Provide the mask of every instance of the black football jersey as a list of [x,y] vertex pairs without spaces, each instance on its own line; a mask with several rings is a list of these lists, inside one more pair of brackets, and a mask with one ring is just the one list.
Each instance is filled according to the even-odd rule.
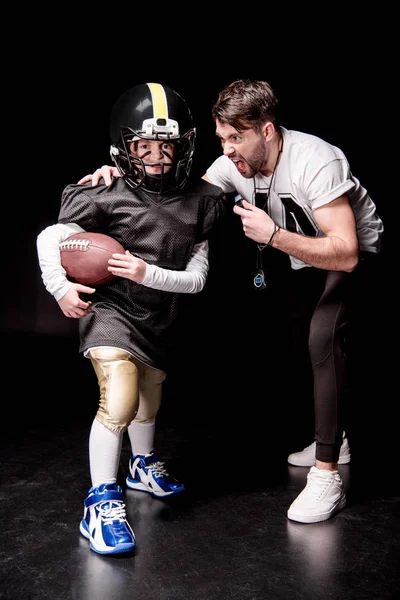
[[[119,241],[125,249],[148,263],[172,270],[184,270],[191,256],[194,245],[208,238],[213,227],[226,213],[228,201],[221,189],[203,180],[180,191],[169,195],[152,194],[140,189],[134,191],[120,178],[116,178],[110,186],[69,185],[63,191],[58,223],[77,223],[86,231],[107,234]],[[92,313],[79,320],[80,351],[84,352],[91,347],[104,345],[122,348],[152,367],[164,370],[167,366],[167,353],[170,327],[178,316],[179,294],[153,289],[124,278],[117,277],[109,283],[96,288],[96,293],[90,296]]]

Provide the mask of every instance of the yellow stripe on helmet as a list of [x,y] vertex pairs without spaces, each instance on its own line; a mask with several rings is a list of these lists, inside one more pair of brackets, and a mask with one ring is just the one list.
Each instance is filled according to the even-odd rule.
[[157,119],[161,118],[168,119],[168,108],[166,94],[164,88],[161,84],[153,83],[147,83],[151,93],[154,111],[154,118]]

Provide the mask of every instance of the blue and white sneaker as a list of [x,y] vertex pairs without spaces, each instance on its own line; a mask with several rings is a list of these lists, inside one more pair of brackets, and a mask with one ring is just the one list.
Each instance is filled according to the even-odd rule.
[[157,454],[152,453],[144,455],[136,455],[132,454],[129,464],[129,474],[126,480],[126,485],[131,489],[147,492],[157,497],[163,497],[179,493],[184,490],[184,485],[180,483],[168,474],[164,463]]
[[135,536],[129,524],[126,519],[125,505],[122,501],[122,492],[121,487],[116,484],[101,484],[98,488],[93,487],[89,490],[88,495],[84,502],[84,515],[80,525],[80,531],[83,536],[90,541],[90,548],[94,551],[100,554],[114,554],[130,552],[135,548]]

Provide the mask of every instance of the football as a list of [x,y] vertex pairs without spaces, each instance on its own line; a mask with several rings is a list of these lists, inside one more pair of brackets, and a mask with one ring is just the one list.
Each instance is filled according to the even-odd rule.
[[98,286],[109,282],[116,277],[108,271],[108,261],[112,256],[113,253],[125,253],[123,246],[115,239],[107,235],[99,233],[83,232],[70,236],[59,244],[61,263],[67,274],[68,279],[74,282],[90,286]]

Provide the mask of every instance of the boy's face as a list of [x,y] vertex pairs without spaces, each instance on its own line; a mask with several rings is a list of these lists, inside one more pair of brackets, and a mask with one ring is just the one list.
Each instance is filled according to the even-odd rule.
[[132,155],[141,159],[145,166],[146,173],[149,175],[164,175],[168,173],[174,165],[174,161],[177,151],[176,143],[169,141],[140,139],[130,143],[129,150]]

